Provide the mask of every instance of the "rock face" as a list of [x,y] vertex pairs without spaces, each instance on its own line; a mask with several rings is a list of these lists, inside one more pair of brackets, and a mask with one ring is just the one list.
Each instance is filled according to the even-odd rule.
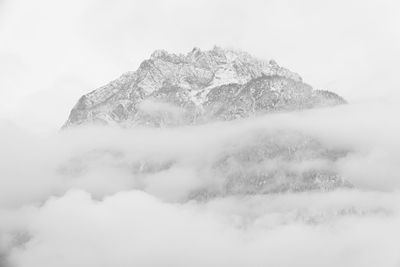
[[104,86],[81,97],[73,109],[64,127],[68,127],[83,124],[101,124],[142,125],[158,127],[167,127],[181,125],[203,123],[216,120],[229,120],[247,117],[269,112],[286,111],[341,104],[345,103],[344,99],[332,92],[315,90],[310,86],[304,83],[299,75],[279,66],[274,60],[264,61],[255,58],[246,53],[223,49],[215,47],[209,51],[202,51],[196,47],[186,55],[175,55],[162,50],[155,51],[148,60],[143,61],[136,72],[127,72],[117,79]]

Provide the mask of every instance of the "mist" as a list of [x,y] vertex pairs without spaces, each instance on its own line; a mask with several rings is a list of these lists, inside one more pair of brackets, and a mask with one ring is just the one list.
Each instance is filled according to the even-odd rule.
[[[2,164],[0,171],[0,230],[1,266],[235,266],[378,266],[399,266],[400,181],[397,176],[400,170],[400,143],[398,139],[400,128],[396,122],[385,118],[391,118],[399,108],[392,104],[368,103],[262,116],[251,119],[172,128],[151,128],[85,127],[63,130],[46,137],[29,134],[11,123],[1,122],[0,160]],[[190,198],[192,193],[201,188],[219,188],[224,177],[210,167],[222,155],[237,147],[247,146],[260,136],[282,136],[282,131],[300,133],[318,140],[326,148],[348,151],[332,163],[320,158],[307,162],[275,161],[261,163],[252,168],[288,168],[295,169],[322,166],[336,171],[354,186],[330,191],[290,192],[264,195],[222,194],[206,199]],[[285,142],[291,142],[289,134]]]

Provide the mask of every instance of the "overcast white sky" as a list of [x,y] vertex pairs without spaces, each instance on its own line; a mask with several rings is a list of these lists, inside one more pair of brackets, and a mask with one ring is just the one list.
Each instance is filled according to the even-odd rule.
[[397,100],[400,95],[397,74],[400,58],[400,1],[380,0],[344,0],[332,1],[310,0],[295,1],[283,0],[249,0],[245,1],[223,0],[211,0],[192,1],[184,0],[109,1],[105,0],[74,0],[66,1],[44,0],[0,0],[0,117],[35,132],[48,132],[58,129],[66,120],[70,110],[80,96],[110,81],[126,71],[133,70],[156,49],[162,48],[174,52],[186,52],[195,46],[209,50],[213,45],[241,49],[261,58],[273,58],[280,64],[300,74],[304,80],[319,89],[327,89],[337,92],[351,102]]

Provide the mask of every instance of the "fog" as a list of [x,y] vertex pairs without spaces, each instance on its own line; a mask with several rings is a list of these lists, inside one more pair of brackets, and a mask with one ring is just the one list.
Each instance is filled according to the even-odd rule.
[[[348,105],[297,112],[270,115],[239,121],[210,123],[205,125],[170,128],[134,128],[130,129],[95,127],[86,127],[64,130],[47,137],[33,135],[8,122],[1,122],[0,157],[2,164],[0,171],[0,266],[262,266],[399,266],[400,181],[398,177],[400,153],[400,128],[395,120],[390,120],[399,108],[389,102]],[[346,150],[346,154],[333,163],[315,160],[311,162],[284,162],[286,168],[306,168],[310,165],[327,165],[353,184],[355,188],[339,189],[328,192],[317,191],[260,195],[245,194],[221,195],[204,200],[190,198],[190,193],[205,186],[219,187],[220,178],[207,167],[222,154],[236,146],[246,146],[261,134],[279,135],[282,130],[298,132],[316,139],[328,148]],[[262,163],[263,168],[273,168],[276,161]]]
[[[159,0],[133,1],[75,0],[65,1],[43,0],[0,0],[0,267],[181,266],[352,266],[373,267],[400,266],[400,168],[399,81],[397,71],[400,61],[399,0],[343,0],[331,1],[253,0],[244,2],[231,0]],[[215,45],[242,50],[265,60],[274,59],[282,66],[300,74],[314,88],[336,92],[350,103],[342,106],[268,115],[249,119],[173,128],[130,128],[90,126],[59,130],[79,97],[107,83],[127,71],[134,71],[156,48],[175,53],[186,53],[196,46],[205,51]],[[224,187],[231,173],[286,172],[299,173],[310,169],[323,170],[337,174],[351,185],[333,190],[286,191],[267,194],[248,193],[238,190],[226,191]],[[245,149],[272,140],[288,148],[307,137],[322,151],[330,151],[335,157],[300,154],[300,160],[290,160],[280,157],[242,163],[229,154],[239,155]],[[170,105],[146,101],[137,106],[144,112],[155,116],[166,113],[174,120],[184,116],[181,109]],[[273,180],[283,184],[286,178],[277,175]]]

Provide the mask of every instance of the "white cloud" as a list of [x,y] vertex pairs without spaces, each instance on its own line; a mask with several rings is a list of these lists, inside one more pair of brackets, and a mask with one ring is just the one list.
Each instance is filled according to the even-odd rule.
[[35,236],[23,247],[12,251],[11,260],[19,266],[133,266],[163,266],[167,265],[180,266],[253,266],[265,265],[286,266],[374,266],[378,265],[397,266],[400,260],[397,251],[399,243],[394,236],[398,235],[398,204],[399,196],[395,194],[369,194],[357,192],[342,192],[293,196],[251,197],[240,199],[223,199],[205,204],[190,203],[185,205],[164,203],[145,193],[134,191],[116,194],[100,202],[93,201],[88,194],[80,191],[71,191],[61,198],[50,200],[29,218],[30,226]]

